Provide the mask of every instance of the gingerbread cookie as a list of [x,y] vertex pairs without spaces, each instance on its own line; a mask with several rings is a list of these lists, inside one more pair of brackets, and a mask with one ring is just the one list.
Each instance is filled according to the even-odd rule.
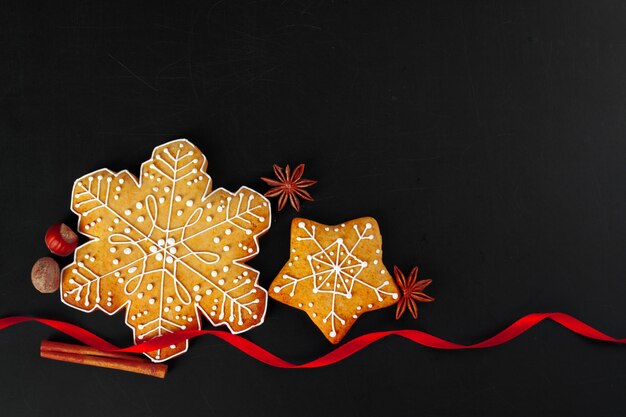
[[[71,208],[80,217],[78,230],[91,239],[76,250],[74,262],[62,270],[61,299],[65,304],[86,312],[98,309],[111,315],[126,308],[126,324],[132,328],[136,340],[144,340],[185,329],[201,329],[201,313],[214,325],[224,325],[235,334],[262,324],[266,312],[267,292],[257,284],[258,272],[243,263],[258,254],[258,237],[270,229],[270,203],[260,194],[244,186],[234,193],[221,188],[212,191],[211,179],[206,173],[207,161],[203,154],[187,140],[182,139],[167,143],[154,149],[151,159],[142,164],[140,179],[125,171],[117,173],[102,168],[75,181]],[[163,361],[187,351],[187,342],[146,354],[154,361]]]
[[301,218],[294,219],[291,228],[291,257],[271,284],[269,291],[271,297],[281,302],[305,311],[331,343],[338,343],[361,314],[395,304],[398,298],[399,291],[394,281],[382,262],[382,240],[377,223],[373,218],[365,217],[334,226],[325,225]]

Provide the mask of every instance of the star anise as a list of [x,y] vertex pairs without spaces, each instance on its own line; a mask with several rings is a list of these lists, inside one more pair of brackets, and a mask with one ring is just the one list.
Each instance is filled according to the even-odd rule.
[[408,308],[413,318],[417,320],[418,314],[417,302],[431,302],[435,299],[423,293],[424,289],[433,281],[431,279],[421,280],[417,280],[418,270],[418,266],[414,267],[406,278],[401,270],[396,266],[394,266],[394,270],[395,280],[401,291],[401,295],[397,304],[396,315],[396,319],[400,318]]
[[288,200],[296,211],[299,211],[300,207],[299,197],[309,201],[313,201],[312,197],[304,188],[314,185],[317,181],[302,178],[305,166],[303,163],[299,165],[291,172],[289,165],[284,169],[274,163],[273,170],[278,180],[262,177],[261,179],[269,185],[273,187],[264,194],[267,197],[272,197],[279,196],[278,207],[279,212],[283,208]]

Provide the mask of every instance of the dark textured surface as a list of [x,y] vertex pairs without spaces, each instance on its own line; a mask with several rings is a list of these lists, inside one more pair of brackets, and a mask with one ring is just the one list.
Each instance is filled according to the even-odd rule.
[[[47,226],[62,219],[76,225],[68,207],[72,180],[99,167],[136,172],[156,144],[186,136],[205,152],[215,185],[233,189],[243,184],[266,190],[258,177],[270,174],[272,163],[307,163],[307,176],[320,181],[311,190],[317,201],[303,204],[302,215],[329,224],[365,215],[376,216],[383,233],[386,267],[421,265],[421,277],[434,279],[429,291],[438,301],[422,307],[420,319],[395,321],[393,308],[369,313],[356,322],[347,339],[375,330],[417,328],[464,344],[488,337],[526,312],[560,310],[574,315],[612,335],[626,337],[626,7],[619,1],[519,1],[342,2],[286,1],[189,1],[4,2],[0,6],[0,220],[2,227],[0,315],[31,314],[72,321],[122,345],[132,341],[122,317],[80,313],[61,304],[57,295],[41,295],[32,288],[28,274],[35,259],[48,253],[42,240]],[[626,352],[620,347],[584,340],[547,322],[508,345],[485,351],[449,352],[431,350],[390,338],[335,366],[316,370],[290,371],[273,369],[251,360],[220,341],[208,338],[193,342],[189,352],[171,362],[171,371],[165,380],[38,359],[38,345],[43,338],[64,339],[35,323],[0,333],[0,414],[8,416],[225,416],[331,415],[346,416],[444,416],[615,415],[623,413],[626,382]],[[245,336],[290,361],[306,361],[328,352],[332,347],[303,313],[270,300],[266,323]],[[275,214],[273,228],[261,240],[261,254],[250,264],[261,270],[261,284],[267,287],[288,256],[290,210]]]

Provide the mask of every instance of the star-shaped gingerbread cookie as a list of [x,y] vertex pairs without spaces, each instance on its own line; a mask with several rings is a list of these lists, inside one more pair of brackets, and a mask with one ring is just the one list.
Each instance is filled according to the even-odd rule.
[[339,343],[361,314],[395,304],[398,300],[399,290],[382,261],[382,239],[376,220],[370,217],[364,217],[338,225],[330,226],[301,218],[294,219],[291,228],[291,256],[272,283],[269,292],[271,297],[281,302],[305,311],[331,343]]

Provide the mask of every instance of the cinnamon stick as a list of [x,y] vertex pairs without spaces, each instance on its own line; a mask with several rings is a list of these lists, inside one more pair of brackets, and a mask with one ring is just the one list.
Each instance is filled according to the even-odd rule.
[[67,362],[119,370],[142,374],[160,378],[164,378],[167,371],[167,365],[154,363],[134,356],[116,353],[104,352],[98,350],[90,347],[44,341],[41,346],[40,355],[43,358],[57,360]]

